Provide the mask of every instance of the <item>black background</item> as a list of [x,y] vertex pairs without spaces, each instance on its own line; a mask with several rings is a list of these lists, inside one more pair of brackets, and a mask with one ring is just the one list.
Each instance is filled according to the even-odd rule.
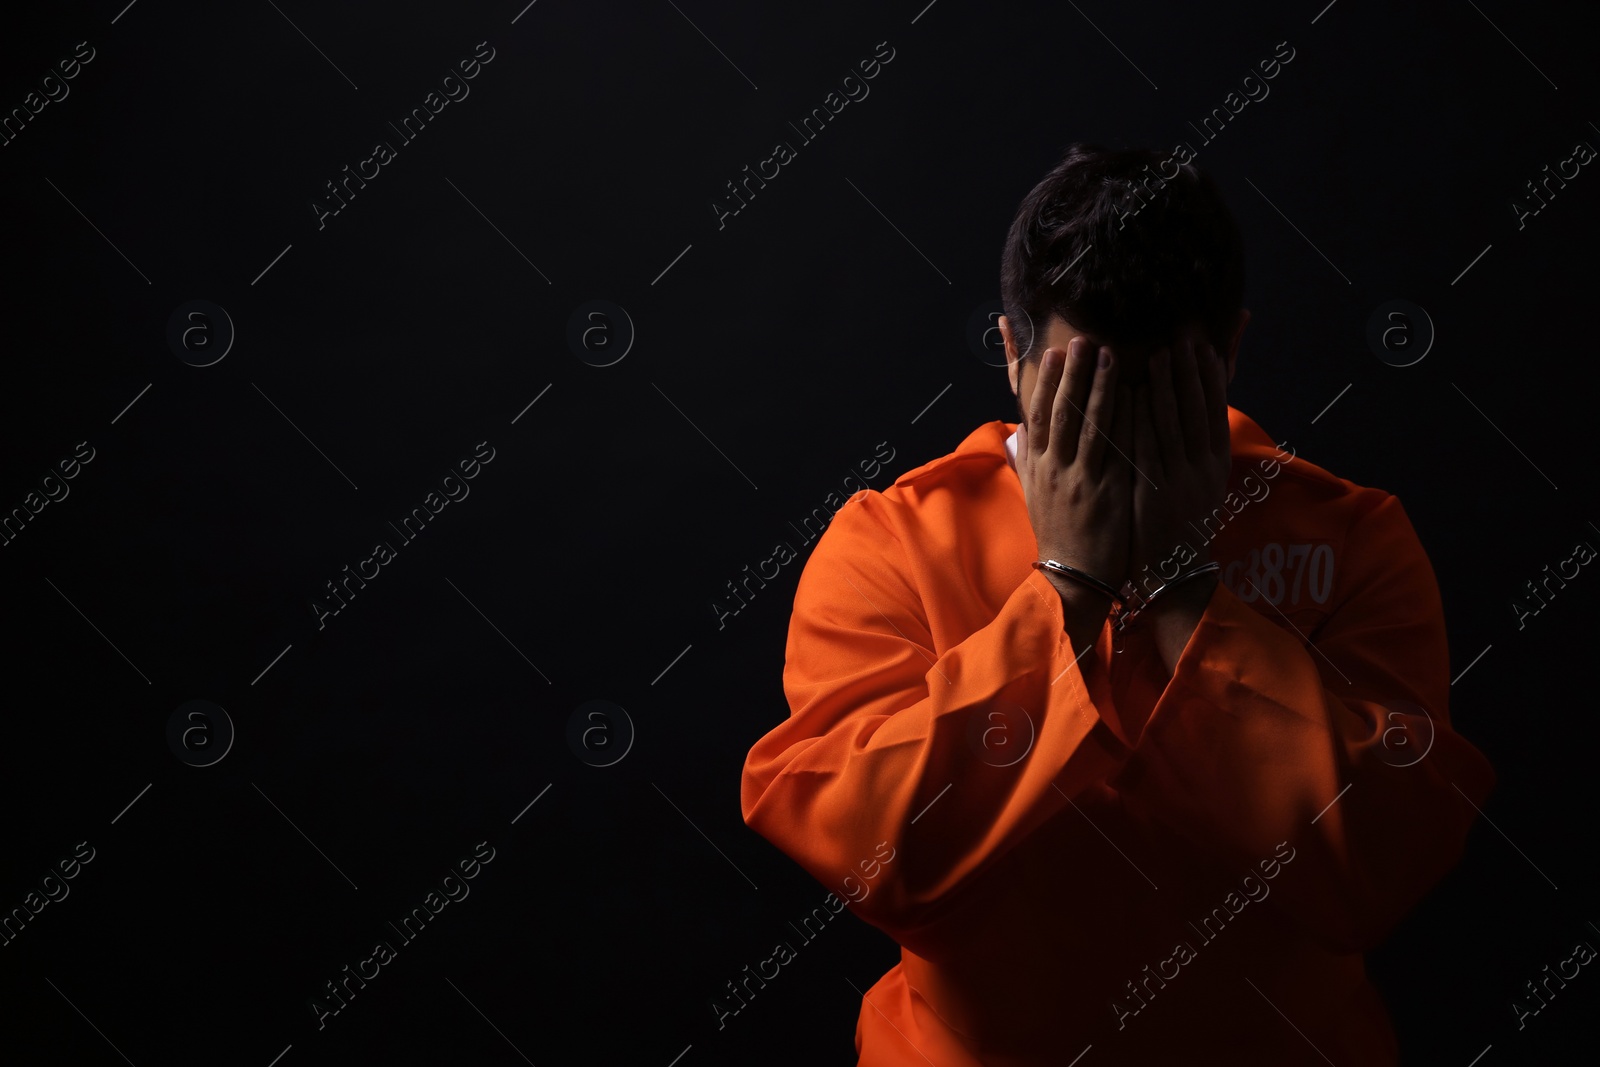
[[[981,4],[968,0],[750,5],[691,0],[445,4],[108,1],[5,14],[0,107],[9,111],[84,39],[96,58],[0,152],[6,300],[0,508],[13,509],[82,440],[96,456],[1,552],[8,619],[0,908],[10,911],[81,840],[96,857],[0,954],[4,1062],[652,1064],[850,1063],[859,994],[898,958],[892,941],[847,914],[719,1031],[709,1002],[827,892],[741,822],[738,772],[749,745],[788,714],[780,677],[798,559],[719,629],[712,604],[885,441],[895,453],[871,488],[950,450],[983,421],[1016,418],[1004,375],[967,347],[968,317],[997,295],[1000,243],[1019,200],[1072,139],[1167,149],[1186,139],[1222,185],[1247,237],[1249,324],[1229,400],[1314,464],[1399,494],[1435,565],[1449,618],[1455,726],[1489,755],[1501,779],[1460,865],[1370,960],[1411,1063],[1539,1063],[1589,1032],[1600,980],[1584,972],[1519,1032],[1511,1001],[1582,939],[1600,945],[1593,870],[1595,578],[1587,568],[1520,631],[1511,604],[1520,584],[1600,536],[1594,489],[1593,259],[1600,180],[1588,165],[1520,229],[1512,202],[1581,140],[1597,146],[1593,5],[1477,3]],[[359,959],[480,840],[496,850],[470,889],[320,1031],[307,1000]],[[496,458],[321,630],[310,603],[483,440]],[[321,230],[310,204],[484,40],[496,58]],[[192,698],[222,705],[238,734],[220,763],[187,767],[166,744],[168,717]],[[1423,306],[1438,335],[1421,363],[1390,367],[1365,342],[1368,317],[1392,298]],[[238,336],[220,363],[189,366],[165,342],[169,315],[194,298],[224,306]],[[637,737],[620,763],[589,767],[566,741],[573,709],[595,698],[625,707]],[[624,360],[598,368],[568,348],[568,318],[594,298],[622,305],[638,333]],[[811,144],[789,130],[884,40],[895,57]],[[1296,56],[1209,145],[1190,129],[1283,41]],[[712,201],[783,139],[798,156],[719,229]]]

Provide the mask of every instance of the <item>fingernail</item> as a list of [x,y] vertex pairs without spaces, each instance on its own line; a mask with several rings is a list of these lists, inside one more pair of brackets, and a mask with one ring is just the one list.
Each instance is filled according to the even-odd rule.
[[1108,368],[1111,364],[1112,360],[1111,349],[1108,347],[1102,347],[1099,356],[1099,367],[1102,369]]

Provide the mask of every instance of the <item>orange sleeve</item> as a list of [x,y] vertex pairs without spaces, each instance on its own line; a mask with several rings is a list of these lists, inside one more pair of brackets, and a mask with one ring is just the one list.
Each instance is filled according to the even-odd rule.
[[1360,516],[1343,540],[1335,610],[1305,639],[1265,617],[1219,583],[1126,765],[1111,781],[1134,820],[1161,824],[1206,854],[1246,872],[1271,859],[1285,841],[1293,851],[1268,898],[1300,925],[1309,937],[1335,952],[1371,949],[1459,859],[1469,829],[1497,779],[1485,756],[1451,728],[1448,712],[1449,661],[1440,594],[1431,565],[1397,497],[1387,495]]
[[[1110,705],[1109,684],[1100,670],[1087,688],[1065,629],[1060,595],[1040,571],[1030,570],[991,620],[942,652],[936,651],[922,597],[913,583],[904,550],[870,494],[841,507],[819,540],[799,580],[788,634],[783,684],[792,715],[752,746],[743,769],[741,799],[744,821],[838,894],[845,875],[864,884],[862,865],[886,841],[895,849],[852,911],[904,943],[937,914],[944,903],[1092,782],[1103,781],[1128,751],[1096,710]],[[992,709],[1019,707],[1031,721],[1032,745],[1026,757],[1006,767],[982,758],[978,745]],[[1008,744],[1026,743],[1027,724],[1016,714],[1004,720]],[[925,597],[935,610],[951,600],[934,588]]]

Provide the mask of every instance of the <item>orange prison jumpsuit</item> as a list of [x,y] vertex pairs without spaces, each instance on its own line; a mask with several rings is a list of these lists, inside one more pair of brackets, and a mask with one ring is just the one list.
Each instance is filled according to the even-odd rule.
[[[902,947],[901,961],[866,991],[855,1034],[863,1067],[1064,1067],[1090,1048],[1080,1065],[1206,1063],[1377,1067],[1398,1062],[1391,1024],[1362,958],[1459,859],[1467,832],[1496,780],[1490,764],[1448,721],[1449,665],[1440,596],[1431,566],[1396,496],[1339,478],[1278,447],[1249,417],[1230,407],[1233,501],[1210,549],[1225,571],[1169,682],[1151,639],[1135,631],[1115,653],[1108,624],[1091,652],[1102,664],[1084,682],[1055,587],[1030,565],[1039,552],[1008,445],[1017,423],[984,423],[952,452],[848,500],[819,539],[797,585],[782,681],[792,714],[753,745],[742,772],[742,817]],[[991,709],[1009,708],[1014,755],[983,760],[974,744]]]

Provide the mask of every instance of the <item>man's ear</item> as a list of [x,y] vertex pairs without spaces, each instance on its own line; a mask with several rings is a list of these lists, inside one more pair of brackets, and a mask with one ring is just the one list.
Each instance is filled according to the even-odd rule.
[[1014,396],[1019,396],[1020,386],[1020,373],[1021,367],[1015,338],[1012,331],[1010,322],[1004,314],[998,317],[998,325],[1001,331],[1007,360],[1008,377],[1011,390]]

